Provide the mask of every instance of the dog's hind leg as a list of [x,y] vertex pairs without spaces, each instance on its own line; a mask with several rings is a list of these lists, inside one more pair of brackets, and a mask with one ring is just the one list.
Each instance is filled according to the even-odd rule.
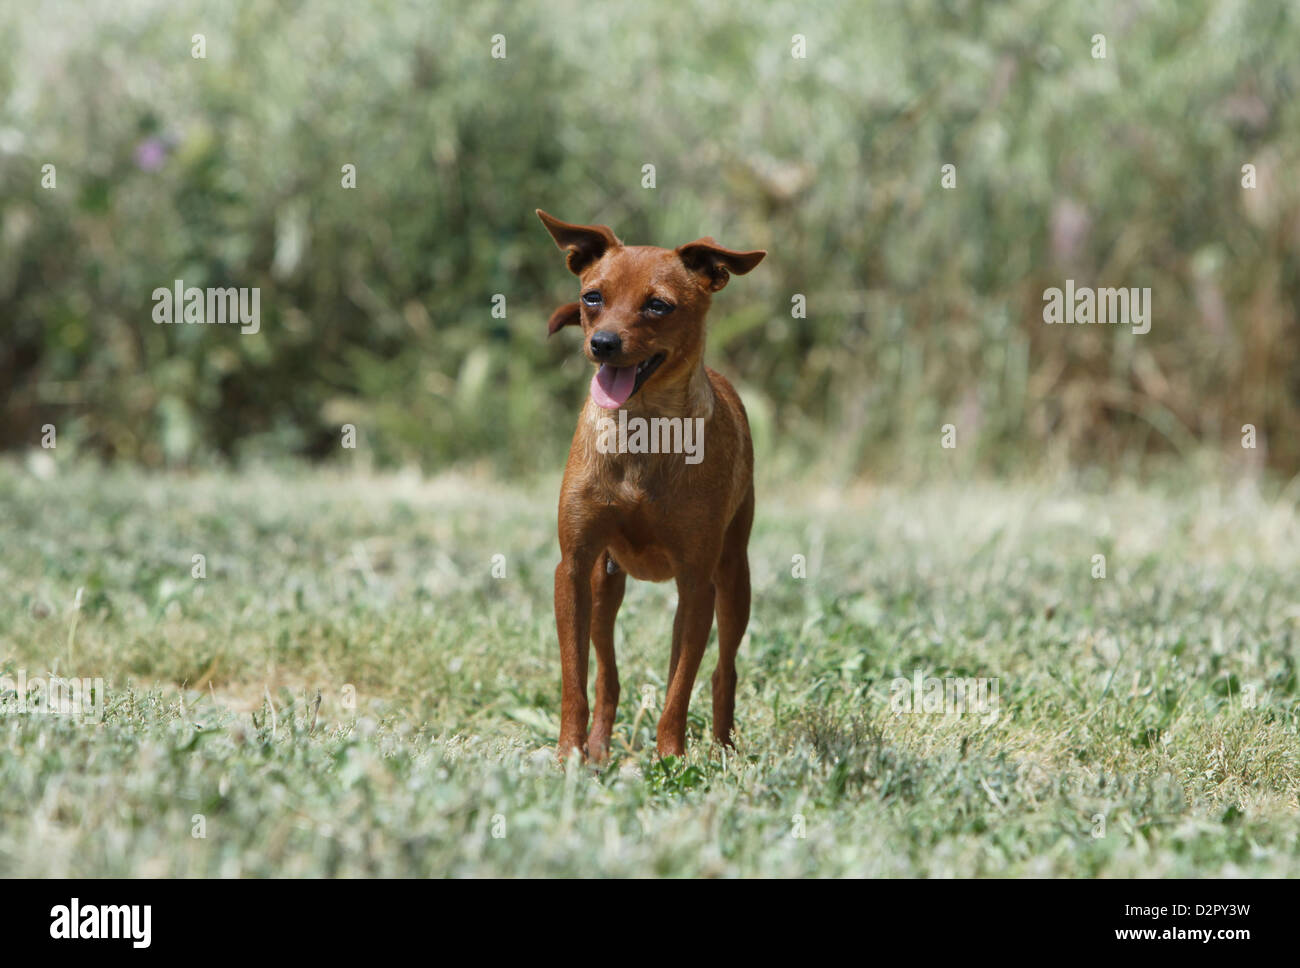
[[696,570],[689,570],[677,576],[678,613],[674,628],[680,630],[676,650],[677,654],[656,733],[657,750],[661,757],[684,755],[688,707],[699,665],[708,642],[713,623],[715,591],[711,573],[717,566],[711,563]]
[[715,577],[716,596],[715,603],[718,633],[719,657],[712,678],[713,710],[713,736],[717,743],[730,747],[734,718],[735,694],[737,681],[736,658],[750,615],[751,591],[747,547],[754,511],[752,488],[728,528]]
[[591,575],[592,602],[591,641],[597,660],[594,715],[587,746],[588,756],[595,762],[602,762],[607,756],[612,728],[617,709],[620,690],[615,654],[614,641],[616,617],[625,593],[626,575],[606,552],[598,557]]

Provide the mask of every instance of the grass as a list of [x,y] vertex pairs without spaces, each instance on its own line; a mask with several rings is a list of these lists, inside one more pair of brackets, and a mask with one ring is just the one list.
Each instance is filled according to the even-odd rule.
[[[1297,736],[1300,522],[1295,505],[1243,483],[1089,489],[1076,482],[848,488],[769,482],[762,486],[752,553],[756,607],[739,674],[737,750],[725,755],[708,743],[710,654],[695,692],[687,757],[662,763],[653,755],[653,726],[662,700],[673,605],[670,587],[632,583],[619,622],[619,654],[624,693],[608,769],[554,764],[559,675],[551,605],[556,479],[511,486],[469,474],[428,479],[294,468],[233,474],[153,475],[37,461],[0,464],[0,676],[103,678],[102,721],[18,710],[14,688],[0,695],[0,874],[46,876],[680,875],[1049,876],[1300,875],[1300,740]],[[995,677],[998,715],[894,712],[889,698],[895,677]],[[655,687],[650,711],[637,718],[643,687]],[[205,555],[206,578],[191,578],[194,554]],[[806,556],[806,579],[792,577],[793,555]],[[1105,555],[1107,578],[1092,578],[1095,554]],[[493,555],[504,555],[505,577],[493,578]]]

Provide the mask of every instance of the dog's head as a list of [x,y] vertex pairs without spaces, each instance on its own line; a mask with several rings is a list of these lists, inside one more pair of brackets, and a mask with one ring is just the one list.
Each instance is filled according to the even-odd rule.
[[726,249],[708,237],[671,249],[648,246],[625,246],[607,226],[570,224],[559,220],[538,209],[537,214],[560,248],[567,251],[567,267],[580,278],[580,300],[560,307],[551,316],[547,328],[551,334],[568,325],[581,325],[585,355],[599,367],[591,383],[591,396],[602,408],[617,409],[653,379],[657,384],[689,379],[699,364],[704,345],[704,321],[713,293],[726,286],[731,273],[747,274],[767,255],[763,250],[743,252]]

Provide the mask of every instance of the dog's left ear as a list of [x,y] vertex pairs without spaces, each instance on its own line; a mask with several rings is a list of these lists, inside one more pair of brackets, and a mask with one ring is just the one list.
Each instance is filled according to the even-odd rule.
[[548,336],[552,335],[564,326],[581,324],[581,317],[580,306],[576,301],[559,307],[551,316],[548,322]]
[[732,272],[743,275],[755,268],[766,255],[766,250],[756,250],[745,252],[728,249],[717,244],[712,237],[706,237],[678,247],[676,251],[688,269],[704,275],[709,289],[716,292],[726,285]]

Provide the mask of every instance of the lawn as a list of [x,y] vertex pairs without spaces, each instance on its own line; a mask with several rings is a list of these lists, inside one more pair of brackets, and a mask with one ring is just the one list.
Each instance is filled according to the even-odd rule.
[[[182,475],[13,459],[0,463],[0,674],[12,683],[0,698],[0,874],[33,876],[730,875],[991,876],[1300,875],[1298,702],[1300,527],[1294,496],[1248,483],[1175,480],[1105,487],[1074,480],[831,486],[789,480],[761,481],[752,555],[754,615],[741,655],[736,749],[725,753],[709,743],[708,654],[694,695],[687,757],[660,763],[653,732],[664,691],[674,596],[670,586],[630,583],[617,634],[624,695],[607,768],[555,764],[559,666],[551,605],[556,476],[509,483],[468,472],[436,477],[294,467]],[[993,703],[900,709],[911,682],[981,678]],[[55,713],[39,697],[54,676],[103,681],[87,714]],[[20,709],[18,675],[38,692]]]

